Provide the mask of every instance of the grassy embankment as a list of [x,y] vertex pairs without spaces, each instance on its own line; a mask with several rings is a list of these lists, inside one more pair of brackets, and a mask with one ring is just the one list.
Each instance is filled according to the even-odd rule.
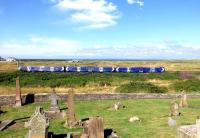
[[198,60],[196,61],[111,61],[83,61],[79,63],[69,63],[65,61],[31,61],[21,62],[18,64],[25,65],[63,65],[71,65],[80,66],[84,65],[97,66],[151,66],[149,67],[158,66],[164,66],[167,71],[161,74],[156,74],[152,73],[146,74],[117,73],[44,73],[36,73],[18,72],[16,71],[17,63],[0,62],[0,94],[14,94],[15,90],[15,79],[18,73],[20,75],[22,90],[23,93],[27,93],[32,92],[36,93],[47,92],[51,92],[51,87],[56,87],[56,92],[67,92],[70,87],[73,85],[75,92],[156,92],[160,93],[169,92],[179,92],[183,90],[189,92],[200,92],[200,61]]
[[[105,128],[111,128],[115,130],[124,138],[135,138],[133,137],[142,138],[175,138],[177,133],[177,127],[180,125],[192,124],[195,123],[196,117],[199,116],[200,112],[199,104],[200,100],[198,99],[193,99],[189,100],[190,108],[181,109],[182,116],[178,117],[173,117],[177,122],[177,126],[173,127],[169,127],[167,124],[169,110],[170,100],[160,100],[120,100],[127,108],[117,111],[113,111],[108,109],[117,101],[112,100],[96,101],[76,101],[75,104],[76,118],[81,119],[92,116],[100,116],[104,118]],[[4,131],[0,132],[0,138],[10,137],[21,138],[25,136],[29,131],[24,127],[24,123],[28,119],[19,119],[20,118],[24,118],[29,117],[34,111],[37,106],[43,106],[47,110],[50,103],[33,103],[35,104],[26,105],[20,108],[11,108],[5,107],[1,109],[7,112],[0,115],[0,120],[11,119],[17,119],[15,124]],[[70,131],[80,130],[76,128],[74,129],[67,129],[63,127],[65,119],[58,119],[56,120],[51,120],[50,125],[49,132],[53,132],[56,134],[64,134]],[[138,116],[141,120],[141,122],[135,123],[129,123],[128,120],[132,116]],[[66,107],[65,103],[60,103],[61,108]]]

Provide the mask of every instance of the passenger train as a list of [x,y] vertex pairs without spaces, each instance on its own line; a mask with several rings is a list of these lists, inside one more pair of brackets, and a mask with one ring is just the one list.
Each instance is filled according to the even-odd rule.
[[164,67],[107,67],[89,66],[82,66],[78,67],[74,66],[19,66],[18,69],[19,71],[34,72],[116,72],[133,73],[162,73],[166,70],[165,69]]

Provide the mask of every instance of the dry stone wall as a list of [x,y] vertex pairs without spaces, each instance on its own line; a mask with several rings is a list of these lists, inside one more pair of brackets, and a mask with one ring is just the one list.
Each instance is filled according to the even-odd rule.
[[[129,99],[169,99],[180,98],[181,96],[181,94],[156,94],[150,93],[152,94],[142,93],[105,93],[101,94],[93,93],[79,93],[75,94],[75,100],[108,100]],[[27,103],[40,102],[48,102],[50,94],[44,93],[40,94],[23,94],[22,97],[22,103]],[[5,105],[14,105],[15,103],[15,95],[0,95],[0,106]],[[66,101],[67,99],[67,93],[61,93],[57,95],[61,96],[60,97],[61,102],[62,101]],[[188,98],[200,98],[200,94],[187,94]]]

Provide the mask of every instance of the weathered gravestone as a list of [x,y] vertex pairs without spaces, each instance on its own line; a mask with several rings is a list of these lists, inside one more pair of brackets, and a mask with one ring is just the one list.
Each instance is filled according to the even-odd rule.
[[171,104],[170,109],[170,116],[176,116],[180,115],[179,108],[178,102],[177,104],[174,100]]
[[1,122],[0,123],[0,131],[2,131],[8,126],[12,123],[13,123],[13,120],[5,120]]
[[73,90],[70,90],[68,94],[67,101],[68,108],[67,113],[67,120],[65,124],[65,126],[74,127],[77,125],[77,121],[75,116],[74,101],[74,94]]
[[116,103],[115,103],[113,108],[115,109],[113,110],[117,110],[125,108],[125,107],[122,103],[118,102]]
[[181,138],[200,138],[200,119],[197,119],[196,122],[196,124],[192,125],[184,125],[179,127],[178,130],[178,136],[176,137]]
[[181,100],[179,106],[180,107],[185,108],[183,107],[188,107],[187,99],[187,95],[184,91],[181,95]]
[[200,138],[200,119],[197,119],[196,122],[197,134],[197,138]]
[[89,120],[85,121],[83,124],[83,132],[81,138],[104,138],[104,127],[103,118],[101,117],[91,117],[93,118],[89,118]]
[[21,94],[20,81],[18,76],[16,79],[16,96],[15,103],[15,107],[21,107],[22,105]]
[[169,116],[168,121],[167,123],[169,124],[167,125],[171,127],[176,126],[176,120],[175,120],[170,117]]
[[130,117],[129,120],[130,123],[135,122],[140,122],[141,121],[139,117],[137,116],[132,116],[134,117]]
[[26,138],[47,138],[48,136],[48,134],[49,120],[46,116],[45,113],[41,107],[37,107],[35,112],[31,117],[29,121],[25,123],[25,127],[29,128],[29,130],[28,137]]
[[50,109],[49,110],[53,112],[60,112],[60,107],[59,109],[58,100],[61,98],[55,93],[55,89],[53,89],[53,91],[50,96],[51,103],[50,104]]

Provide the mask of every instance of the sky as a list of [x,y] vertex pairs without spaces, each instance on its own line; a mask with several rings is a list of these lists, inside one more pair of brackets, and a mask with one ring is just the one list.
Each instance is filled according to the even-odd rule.
[[200,0],[0,0],[0,57],[30,58],[31,59],[35,58],[54,59],[150,59],[200,59]]

